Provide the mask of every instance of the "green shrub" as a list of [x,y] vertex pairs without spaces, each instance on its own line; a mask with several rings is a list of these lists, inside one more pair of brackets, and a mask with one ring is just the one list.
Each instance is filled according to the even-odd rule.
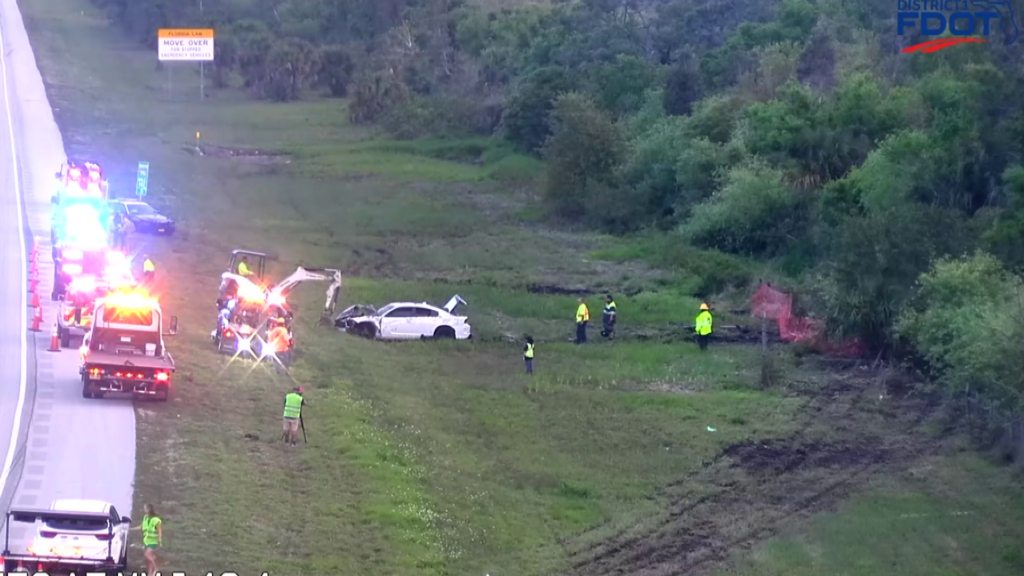
[[693,215],[681,228],[683,237],[705,247],[732,253],[754,255],[758,254],[771,255],[781,253],[796,238],[795,234],[806,227],[809,203],[784,185],[782,173],[756,160],[729,170],[724,186],[707,201],[694,208]]

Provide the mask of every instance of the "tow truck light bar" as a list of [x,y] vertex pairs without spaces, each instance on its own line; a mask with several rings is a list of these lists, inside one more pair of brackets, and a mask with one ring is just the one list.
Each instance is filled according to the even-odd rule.
[[72,275],[81,274],[83,270],[81,265],[75,264],[63,264],[61,268],[64,273]]

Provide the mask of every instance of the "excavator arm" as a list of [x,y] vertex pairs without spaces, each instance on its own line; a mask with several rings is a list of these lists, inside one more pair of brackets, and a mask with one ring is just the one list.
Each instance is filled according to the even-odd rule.
[[342,277],[340,270],[321,268],[306,268],[300,267],[289,276],[276,284],[269,291],[269,300],[284,299],[289,291],[300,283],[310,281],[330,281],[331,283],[326,292],[326,300],[323,312],[325,318],[329,318],[335,309],[340,292]]

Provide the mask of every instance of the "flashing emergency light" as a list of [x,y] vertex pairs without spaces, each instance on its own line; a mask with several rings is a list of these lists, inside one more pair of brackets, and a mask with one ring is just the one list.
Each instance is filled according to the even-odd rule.
[[169,374],[165,372],[159,372],[155,374],[155,379],[158,381],[165,382],[169,380]]
[[81,171],[76,168],[74,168],[69,170],[69,179],[77,180],[81,175]]
[[158,307],[158,300],[147,295],[137,292],[120,292],[110,295],[102,300],[105,306],[126,309],[143,310]]
[[269,305],[273,305],[282,306],[286,304],[286,300],[285,296],[276,292],[272,292],[269,296],[267,300]]
[[98,286],[94,278],[90,277],[82,277],[73,280],[69,286],[69,291],[80,292],[92,292],[96,290]]
[[251,282],[238,282],[238,296],[246,301],[255,302],[264,302],[266,299],[266,294],[261,289]]
[[237,344],[237,352],[246,352],[251,351],[251,345],[249,340],[244,338],[239,338]]
[[78,264],[63,264],[61,267],[61,271],[66,274],[73,275],[81,274],[83,270],[82,266]]
[[63,260],[82,260],[84,256],[83,252],[81,250],[73,249],[64,249],[61,254]]

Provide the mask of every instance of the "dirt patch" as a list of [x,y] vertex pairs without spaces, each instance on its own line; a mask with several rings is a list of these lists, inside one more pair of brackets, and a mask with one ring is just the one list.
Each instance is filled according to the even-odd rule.
[[[732,553],[752,546],[821,511],[827,510],[856,492],[878,475],[896,473],[911,468],[918,459],[934,454],[944,446],[944,440],[925,433],[924,421],[939,415],[940,403],[911,395],[886,399],[885,409],[868,404],[876,398],[877,376],[859,371],[816,392],[808,402],[800,432],[791,438],[764,442],[746,442],[729,446],[698,472],[665,487],[657,496],[666,502],[657,522],[640,526],[602,526],[566,545],[576,575],[618,575],[709,574],[724,567]],[[599,540],[596,535],[615,534]]]
[[287,164],[291,163],[291,157],[288,153],[277,151],[253,148],[240,148],[224,147],[208,145],[199,145],[197,146],[190,146],[198,155],[219,158],[228,158],[258,164]]

